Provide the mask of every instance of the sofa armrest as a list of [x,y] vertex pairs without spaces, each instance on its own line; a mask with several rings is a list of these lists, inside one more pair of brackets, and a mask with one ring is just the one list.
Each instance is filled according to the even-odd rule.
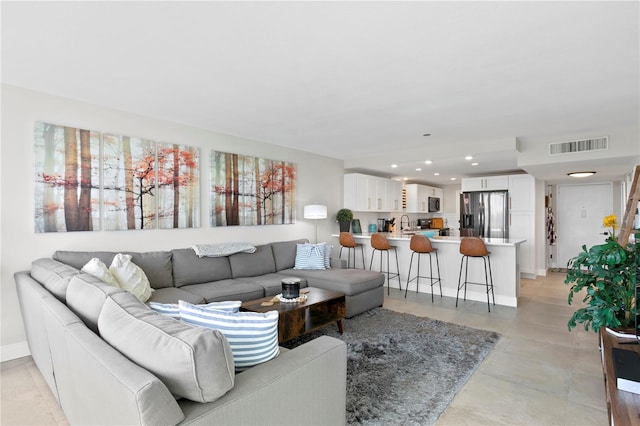
[[346,420],[346,344],[340,340],[325,335],[288,351],[282,351],[278,357],[266,363],[254,367],[237,375],[234,388],[218,400],[205,404],[184,400],[178,401],[185,415],[184,424],[196,425],[203,424],[245,425],[250,424],[273,425],[344,425]]
[[331,268],[339,269],[343,269],[347,268],[347,262],[345,259],[337,258],[330,258],[330,264]]

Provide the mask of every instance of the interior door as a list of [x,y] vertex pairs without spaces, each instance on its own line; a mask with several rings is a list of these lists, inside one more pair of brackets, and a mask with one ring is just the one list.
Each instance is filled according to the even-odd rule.
[[580,253],[582,245],[589,247],[598,244],[603,244],[607,237],[603,233],[607,231],[602,225],[603,217],[613,212],[613,192],[611,183],[603,183],[599,184],[571,185],[557,185],[557,210],[556,214],[557,222],[556,226],[557,238],[557,267],[565,268],[569,260]]

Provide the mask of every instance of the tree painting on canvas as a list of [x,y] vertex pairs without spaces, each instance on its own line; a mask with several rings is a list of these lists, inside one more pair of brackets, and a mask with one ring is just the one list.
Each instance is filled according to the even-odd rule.
[[158,143],[157,151],[158,213],[158,228],[190,228],[199,227],[200,215],[199,200],[200,196],[199,173],[199,152],[198,148],[182,145],[163,143]]
[[217,151],[213,151],[210,158],[211,164],[211,226],[218,226],[285,224],[295,223],[296,201],[296,164],[292,163]]
[[95,231],[100,229],[100,201],[99,196],[100,170],[99,163],[100,134],[94,131],[40,122],[36,122],[34,127],[35,159],[35,194],[34,198],[35,214],[35,232]]
[[156,229],[156,176],[155,172],[156,156],[155,142],[135,137],[107,134],[103,134],[103,186],[104,208],[104,224],[105,230]]

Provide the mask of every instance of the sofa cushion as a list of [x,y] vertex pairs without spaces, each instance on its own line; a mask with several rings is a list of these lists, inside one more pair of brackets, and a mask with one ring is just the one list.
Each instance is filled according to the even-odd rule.
[[276,271],[293,268],[295,263],[297,244],[308,242],[305,238],[299,240],[287,241],[271,243],[273,255],[276,267]]
[[152,288],[157,289],[162,288],[173,287],[173,275],[172,252],[168,251],[156,251],[152,252],[123,252],[123,254],[127,254],[132,256],[132,262],[138,266],[143,270],[149,281]]
[[91,275],[114,287],[121,287],[119,282],[115,276],[111,272],[107,266],[98,258],[93,258],[82,267],[81,271]]
[[[261,286],[264,290],[264,296],[273,296],[282,293],[282,280],[286,278],[293,278],[291,275],[278,273],[274,273],[253,277],[249,277],[239,278],[236,280]],[[307,281],[303,278],[295,277],[300,279],[300,287],[302,288],[307,287]]]
[[256,252],[252,253],[238,253],[228,256],[233,278],[244,277],[248,277],[261,275],[276,272],[276,268],[271,245],[261,245],[256,247]]
[[230,299],[243,301],[252,300],[264,297],[264,289],[259,285],[238,280],[222,280],[216,282],[197,284],[182,287],[183,290],[201,296],[207,302],[230,300]]
[[116,253],[115,252],[101,251],[67,251],[59,250],[54,252],[53,259],[54,259],[78,269],[79,270],[94,257],[99,259],[107,265],[110,265]]
[[33,261],[30,274],[34,279],[38,281],[50,292],[57,298],[65,303],[66,300],[66,294],[69,283],[72,277],[81,273],[78,269],[64,263],[48,258],[44,258]]
[[221,332],[193,326],[155,312],[129,293],[119,293],[106,300],[98,321],[99,330],[105,340],[131,360],[159,377],[173,394],[197,402],[209,402],[217,399],[233,387],[235,378],[232,353],[227,341]]
[[[338,269],[316,270],[304,270],[292,269],[288,271],[293,276],[303,277],[307,280],[308,286],[343,292],[348,296],[353,296],[382,286],[384,282],[385,278],[384,274],[374,271],[358,269]],[[287,271],[280,271],[280,273],[286,273]]]
[[[151,302],[147,304],[151,309],[161,314],[169,316],[180,320],[180,308],[178,303],[163,304],[161,303]],[[212,309],[232,313],[238,312],[242,302],[240,301],[223,301],[219,302],[213,302],[206,304],[196,305],[204,309]]]
[[72,278],[67,289],[67,305],[93,332],[98,333],[98,328],[97,323],[100,312],[107,298],[114,294],[127,292],[122,289],[108,285],[101,280],[89,274],[81,273]]
[[175,286],[179,287],[192,284],[199,284],[214,281],[228,279],[232,277],[231,269],[229,262],[228,257],[205,257],[199,258],[191,247],[186,249],[178,249],[172,250],[173,260],[173,274]]
[[149,281],[144,271],[131,260],[132,256],[118,253],[114,258],[109,268],[109,270],[118,281],[121,287],[131,293],[143,302],[145,302],[150,298],[152,291]]
[[221,331],[225,336],[230,344],[233,355],[236,370],[240,371],[275,358],[279,354],[278,337],[278,319],[279,315],[277,311],[270,311],[265,313],[245,312],[232,313],[203,307],[179,301],[181,319],[185,322],[199,326]]
[[190,303],[199,304],[205,303],[207,301],[203,297],[197,294],[183,290],[184,289],[173,287],[166,287],[168,288],[155,289],[150,298],[147,302],[170,303],[178,303],[179,300],[184,300]]
[[[152,288],[163,288],[173,286],[173,282],[172,253],[163,251],[136,253],[138,252],[123,252],[121,253],[131,255],[133,263],[142,268],[149,281]],[[56,251],[53,256],[54,259],[74,267],[80,269],[95,256],[107,265],[111,264],[117,252],[97,251]]]

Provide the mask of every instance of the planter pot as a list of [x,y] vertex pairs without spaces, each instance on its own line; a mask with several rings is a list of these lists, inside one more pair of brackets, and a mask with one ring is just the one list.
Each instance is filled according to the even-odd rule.
[[340,232],[349,232],[351,223],[349,222],[339,222],[339,226]]

